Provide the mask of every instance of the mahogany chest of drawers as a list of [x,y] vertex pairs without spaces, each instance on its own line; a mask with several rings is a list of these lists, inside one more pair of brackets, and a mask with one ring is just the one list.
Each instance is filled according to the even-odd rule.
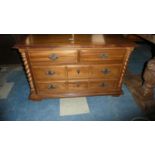
[[[85,96],[98,95],[120,95],[122,92],[121,88],[122,86],[122,81],[127,65],[128,60],[131,53],[134,47],[133,43],[127,40],[120,35],[100,35],[100,40],[94,41],[93,35],[84,35],[76,34],[73,39],[71,35],[29,35],[19,42],[18,42],[16,46],[21,54],[24,64],[30,86],[30,99],[39,100],[44,98],[67,97]],[[96,37],[97,40],[99,37]]]

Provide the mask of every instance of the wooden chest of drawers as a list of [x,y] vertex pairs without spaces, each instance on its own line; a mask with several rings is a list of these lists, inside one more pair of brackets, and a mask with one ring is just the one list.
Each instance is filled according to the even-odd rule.
[[103,35],[103,43],[101,42],[97,43],[92,41],[92,35],[74,35],[74,41],[70,39],[72,35],[29,35],[18,43],[16,46],[21,54],[24,64],[30,86],[30,99],[37,100],[45,98],[66,97],[86,96],[95,95],[120,95],[122,91],[121,89],[122,85],[122,81],[127,65],[128,60],[131,53],[135,45],[119,35]]

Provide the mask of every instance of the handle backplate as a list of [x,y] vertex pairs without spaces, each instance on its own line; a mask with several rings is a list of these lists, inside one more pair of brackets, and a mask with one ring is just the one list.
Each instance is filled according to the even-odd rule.
[[104,68],[106,69],[101,70],[102,73],[106,75],[110,73],[111,72],[108,68]]
[[58,55],[53,53],[53,55],[52,53],[49,57],[50,60],[54,61],[58,59],[59,58]]
[[48,89],[56,89],[56,86],[52,85],[54,84],[49,84],[48,87]]
[[53,76],[55,73],[55,71],[48,70],[46,73],[48,76]]
[[110,56],[106,53],[102,53],[102,55],[101,53],[99,57],[103,59],[106,59]]

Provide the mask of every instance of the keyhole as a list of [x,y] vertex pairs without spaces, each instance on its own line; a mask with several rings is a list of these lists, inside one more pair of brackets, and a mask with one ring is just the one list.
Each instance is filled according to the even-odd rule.
[[80,74],[80,69],[77,69],[77,74]]

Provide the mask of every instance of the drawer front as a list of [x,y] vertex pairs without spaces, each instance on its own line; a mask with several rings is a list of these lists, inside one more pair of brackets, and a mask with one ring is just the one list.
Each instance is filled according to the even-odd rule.
[[68,79],[76,79],[89,78],[90,76],[90,67],[88,66],[68,66],[67,69],[68,75]]
[[37,83],[37,89],[39,93],[54,93],[61,92],[65,92],[67,87],[66,82],[50,82],[48,83]]
[[29,57],[32,64],[42,65],[42,64],[46,65],[55,64],[64,64],[77,63],[77,51],[75,50],[68,50],[56,51],[58,50],[54,51],[55,50],[51,51],[45,51],[47,50],[39,51],[31,51],[30,49],[29,53]]
[[39,66],[41,67],[35,66],[32,67],[33,69],[34,78],[37,80],[58,80],[65,79],[67,78],[66,67],[64,66],[55,66],[45,67]]
[[85,92],[102,92],[102,91],[106,93],[107,92],[113,91],[117,89],[118,80],[90,80],[89,82],[87,81],[77,81],[59,82],[53,82],[43,83],[37,82],[36,84],[38,93],[43,93],[41,94],[49,93],[47,94],[54,93],[52,94],[61,93],[66,93]]
[[88,82],[86,81],[69,81],[68,84],[68,91],[70,92],[83,91],[87,91],[88,89]]
[[117,88],[117,85],[118,81],[116,80],[97,80],[93,81],[89,81],[89,90],[104,91],[109,91],[113,90]]
[[113,79],[118,79],[120,77],[121,73],[121,71],[122,65],[95,65],[91,67],[91,71],[92,73],[91,78],[98,78]]
[[110,62],[121,63],[123,60],[126,50],[127,49],[97,49],[99,50],[95,49],[90,49],[88,50],[80,50],[80,62],[88,63],[90,62],[94,63],[92,62],[97,63],[103,63]]

